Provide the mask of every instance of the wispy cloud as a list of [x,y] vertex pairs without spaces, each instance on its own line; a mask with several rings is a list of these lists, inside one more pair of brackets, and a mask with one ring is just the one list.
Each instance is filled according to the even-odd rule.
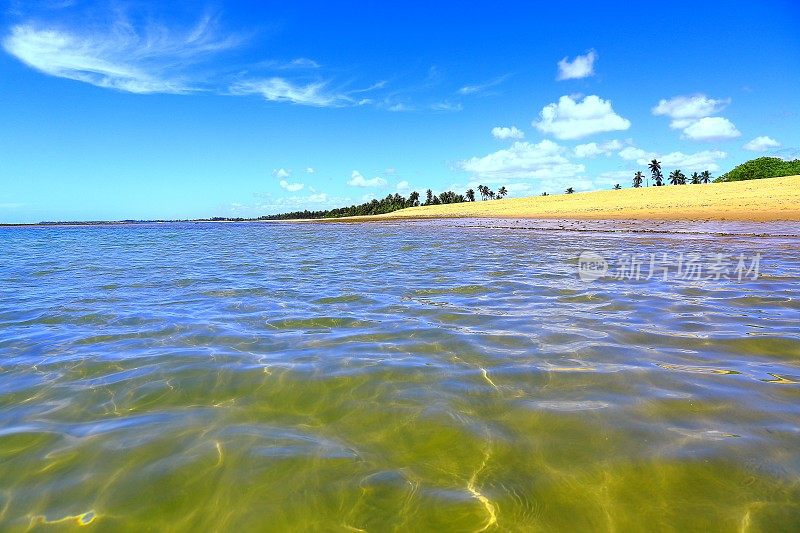
[[185,93],[199,89],[195,82],[187,73],[186,67],[200,62],[217,53],[237,46],[242,40],[235,36],[219,37],[213,17],[205,16],[193,27],[180,33],[153,24],[138,32],[127,20],[119,19],[105,32],[80,31],[46,27],[31,23],[14,26],[3,40],[3,48],[10,54],[29,66],[48,75],[75,80],[106,88],[135,93]]
[[486,90],[499,85],[508,79],[509,75],[507,74],[483,83],[471,85],[466,85],[460,88],[457,92],[462,95],[471,95],[484,92]]
[[442,101],[431,104],[430,108],[435,111],[444,111],[451,112],[464,110],[462,104],[458,103],[452,103],[448,101]]
[[276,102],[286,102],[294,104],[321,107],[340,107],[354,104],[349,96],[329,90],[326,82],[321,81],[304,84],[299,84],[282,77],[273,77],[268,79],[237,82],[231,86],[230,91],[233,95],[259,94],[269,101]]

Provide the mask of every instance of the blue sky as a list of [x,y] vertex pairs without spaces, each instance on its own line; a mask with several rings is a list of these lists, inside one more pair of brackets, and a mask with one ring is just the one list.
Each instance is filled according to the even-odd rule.
[[723,172],[758,155],[800,156],[800,5],[796,1],[640,3],[622,6],[597,3],[507,2],[473,7],[457,1],[426,4],[391,2],[184,2],[45,0],[0,3],[0,222],[53,220],[249,216],[292,210],[337,207],[397,192],[506,186],[513,196],[630,185],[632,174],[656,155],[667,170]]

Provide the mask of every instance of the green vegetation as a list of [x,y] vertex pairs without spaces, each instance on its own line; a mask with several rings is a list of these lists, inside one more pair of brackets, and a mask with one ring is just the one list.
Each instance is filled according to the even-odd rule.
[[[423,205],[435,205],[476,201],[475,190],[469,188],[464,195],[448,191],[436,195],[428,188],[424,203],[420,203],[420,195],[413,191],[407,199],[399,194],[390,195],[380,201],[376,199],[360,205],[320,211],[301,211],[258,217],[262,220],[312,219],[384,214],[408,207]],[[735,181],[793,175],[800,175],[800,160],[788,161],[772,157],[763,157],[741,164],[726,174],[714,179],[708,170],[693,173],[689,178],[679,169],[675,169],[669,173],[666,181],[661,164],[657,159],[653,159],[648,165],[654,186],[664,186],[667,182],[673,185],[706,184],[712,181]],[[506,196],[508,192],[506,187],[500,187],[497,192],[484,185],[478,185],[476,189],[482,200],[500,199]],[[635,172],[632,184],[635,189],[644,186],[645,176],[640,170]],[[573,194],[575,189],[571,186],[565,190],[565,194]],[[612,189],[621,190],[621,185],[617,184]],[[541,196],[548,196],[545,191]]]
[[682,185],[686,184],[686,177],[681,170],[677,169],[670,173],[669,177],[671,185]]
[[[312,211],[308,210],[261,216],[257,220],[318,219],[376,215],[388,213],[402,209],[422,205],[436,205],[467,202],[475,202],[475,193],[474,189],[468,189],[464,195],[449,190],[435,195],[432,190],[428,188],[424,203],[420,203],[420,194],[414,190],[407,198],[399,194],[389,195],[381,200],[377,199],[358,205],[327,210]],[[496,193],[484,185],[479,185],[477,189],[483,200],[489,199],[502,198],[507,195],[507,187],[501,187]],[[215,218],[215,220],[230,220],[232,219]]]
[[774,157],[761,157],[746,162],[739,165],[730,171],[720,176],[713,181],[718,182],[728,182],[777,177],[796,175],[800,174],[800,159],[789,161]]
[[661,168],[661,163],[655,159],[653,159],[648,166],[650,170],[654,180],[655,186],[662,186],[663,182],[663,176]]

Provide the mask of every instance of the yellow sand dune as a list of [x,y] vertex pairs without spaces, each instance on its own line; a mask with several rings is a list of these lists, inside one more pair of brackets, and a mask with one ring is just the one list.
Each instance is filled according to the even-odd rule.
[[625,219],[772,221],[800,221],[800,175],[727,183],[714,183],[702,185],[692,185],[634,188],[545,196],[539,196],[409,208],[383,215],[351,218],[336,220],[378,220],[397,219],[493,217],[502,218]]

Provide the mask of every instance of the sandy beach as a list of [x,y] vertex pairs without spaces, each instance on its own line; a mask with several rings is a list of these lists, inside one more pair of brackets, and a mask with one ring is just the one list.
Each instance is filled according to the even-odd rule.
[[785,177],[725,183],[694,185],[634,188],[539,196],[409,208],[382,215],[335,219],[341,221],[441,218],[540,218],[673,220],[760,221],[800,221],[800,176]]

